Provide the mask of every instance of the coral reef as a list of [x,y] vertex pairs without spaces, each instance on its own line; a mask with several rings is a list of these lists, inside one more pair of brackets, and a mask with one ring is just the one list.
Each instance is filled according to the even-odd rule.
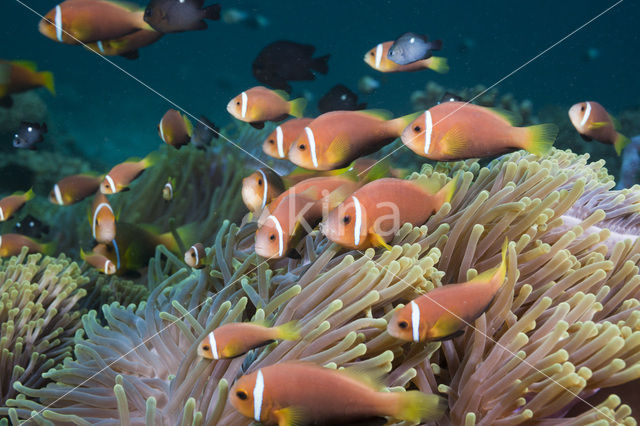
[[[440,392],[448,396],[449,410],[439,424],[584,424],[589,422],[634,424],[630,408],[613,394],[599,405],[565,417],[575,402],[640,377],[640,293],[638,223],[639,189],[615,191],[602,161],[588,163],[588,157],[557,150],[542,159],[520,152],[505,155],[484,168],[474,161],[426,166],[411,178],[438,177],[443,183],[455,174],[461,173],[460,186],[452,201],[420,227],[405,226],[396,234],[391,251],[345,252],[314,231],[297,247],[303,258],[267,264],[252,252],[254,223],[239,228],[225,221],[207,255],[208,266],[199,272],[183,268],[180,260],[159,250],[147,269],[151,293],[146,303],[125,307],[117,303],[101,307],[106,324],[99,324],[95,310],[82,317],[83,332],[76,333],[73,357],[42,375],[48,384],[17,381],[14,386],[21,394],[6,402],[11,420],[30,419],[40,424],[250,424],[226,403],[228,387],[238,375],[283,360],[306,360],[333,368],[353,366],[386,374],[385,384],[391,392],[415,387],[425,392]],[[420,344],[398,342],[384,331],[393,308],[435,287],[465,280],[498,264],[505,235],[510,240],[508,277],[488,311],[458,339]],[[297,318],[303,326],[301,340],[270,345],[233,360],[210,361],[197,358],[196,346],[205,335],[221,323],[266,318],[278,325]]]

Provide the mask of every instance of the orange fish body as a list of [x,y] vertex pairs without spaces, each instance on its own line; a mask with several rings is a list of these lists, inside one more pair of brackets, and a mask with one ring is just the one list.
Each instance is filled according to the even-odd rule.
[[36,66],[33,62],[23,61],[10,61],[0,60],[0,98],[13,94],[22,92],[41,87],[45,87],[53,94],[55,94],[53,76],[51,72],[46,71],[42,72],[38,72]]
[[127,161],[114,166],[105,176],[100,186],[100,191],[104,194],[113,194],[128,189],[130,183],[142,174],[146,169],[152,165],[153,161],[148,157],[139,161]]
[[295,321],[276,327],[268,327],[260,324],[252,323],[231,323],[220,326],[208,334],[200,344],[198,348],[198,355],[204,358],[217,360],[237,357],[246,353],[250,350],[270,343],[276,340],[296,340],[300,338],[299,329]]
[[116,56],[120,55],[134,60],[138,55],[138,49],[154,43],[160,39],[165,34],[152,30],[141,29],[119,38],[99,41],[87,44],[86,47],[95,52],[105,56]]
[[519,149],[523,149],[538,155],[543,155],[550,149],[558,133],[558,127],[552,124],[544,124],[526,127],[516,127],[512,124],[515,120],[508,112],[497,110],[463,102],[452,101],[439,104],[431,108],[414,120],[402,133],[402,142],[418,155],[437,161],[450,161],[499,155]]
[[52,254],[54,246],[53,243],[46,244],[42,244],[30,238],[20,234],[5,234],[0,236],[0,258],[4,258],[20,254],[22,247],[28,247],[28,253],[37,253]]
[[504,281],[507,269],[506,263],[507,241],[505,241],[502,251],[502,262],[498,267],[480,274],[470,281],[458,284],[451,284],[438,287],[419,297],[395,312],[389,322],[387,330],[391,336],[408,341],[415,341],[444,340],[461,334],[466,326],[473,323],[488,307]]
[[78,174],[65,177],[55,184],[49,195],[49,201],[55,204],[62,205],[70,205],[79,202],[99,190],[102,177],[83,174]]
[[403,224],[408,222],[415,226],[421,225],[446,202],[450,201],[456,188],[457,178],[452,180],[439,190],[429,187],[433,184],[428,182],[424,186],[414,181],[391,178],[382,178],[365,185],[346,198],[344,202],[330,212],[326,222],[322,228],[324,234],[332,241],[346,247],[357,249],[362,249],[381,246],[389,248],[387,244]]
[[334,176],[326,176],[310,177],[299,182],[290,187],[272,200],[268,205],[269,210],[275,211],[284,198],[294,194],[303,195],[317,199],[327,196],[339,188],[343,188],[347,191],[353,192],[356,188],[357,184],[351,176],[339,175]]
[[26,202],[32,199],[35,195],[32,189],[30,189],[26,192],[21,194],[16,194],[3,198],[0,202],[0,222],[3,222],[9,219],[18,211],[24,206]]
[[267,168],[260,168],[250,175],[243,179],[241,194],[244,203],[251,212],[255,212],[262,209],[285,190],[285,185],[280,176],[272,170]]
[[310,123],[291,146],[288,156],[293,163],[301,167],[312,170],[331,170],[346,166],[356,159],[374,152],[396,139],[414,115],[402,117],[392,120],[387,120],[383,113],[374,111],[333,111],[321,115]]
[[193,131],[193,126],[189,119],[178,111],[173,109],[169,109],[162,118],[158,126],[158,133],[161,139],[166,143],[177,148],[187,144],[190,142]]
[[92,236],[97,242],[105,244],[110,243],[116,238],[116,221],[114,213],[105,195],[97,191],[92,204]]
[[400,65],[389,59],[387,55],[393,41],[389,41],[380,43],[365,54],[364,61],[373,68],[381,72],[409,72],[430,69],[439,73],[447,73],[449,69],[446,58],[433,56],[429,58],[404,65]]
[[440,418],[444,408],[444,400],[435,394],[428,395],[418,391],[396,392],[383,392],[348,373],[314,365],[297,362],[283,362],[278,364],[268,366],[239,378],[230,390],[229,397],[232,406],[243,415],[265,424],[291,425],[296,424],[332,424],[377,417],[389,417],[416,423]]
[[272,157],[280,159],[286,159],[291,145],[298,137],[304,129],[313,119],[311,118],[295,118],[285,122],[277,127],[266,139],[263,144],[263,152]]
[[128,7],[120,3],[101,0],[67,0],[57,6],[46,14],[39,24],[39,31],[45,36],[55,41],[68,44],[93,43],[105,40],[118,39],[141,29],[152,29],[149,25],[144,22],[143,18],[144,10],[136,6]]
[[587,141],[594,140],[604,143],[614,145],[617,154],[620,155],[625,146],[630,142],[628,138],[620,133],[616,131],[615,121],[602,105],[593,101],[589,101],[576,104],[571,107],[569,111],[569,116],[573,125],[581,136]]
[[253,124],[255,127],[262,128],[265,121],[282,121],[288,116],[301,117],[307,102],[304,98],[300,98],[293,100],[288,100],[288,95],[284,92],[271,90],[262,86],[257,86],[241,93],[229,101],[227,107],[227,111],[237,119],[246,122]]
[[190,247],[187,251],[184,256],[184,260],[187,265],[195,269],[201,269],[205,267],[206,253],[203,243],[196,243]]
[[107,275],[112,275],[116,273],[116,265],[107,257],[102,254],[96,253],[91,253],[87,254],[81,251],[81,258],[90,265],[94,268],[103,273]]

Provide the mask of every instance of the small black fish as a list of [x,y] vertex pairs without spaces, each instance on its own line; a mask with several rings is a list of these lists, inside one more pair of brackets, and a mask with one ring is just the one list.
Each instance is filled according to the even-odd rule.
[[402,35],[396,39],[389,49],[387,57],[394,62],[400,65],[406,65],[418,61],[430,58],[432,55],[432,51],[441,50],[442,44],[442,40],[436,40],[429,42],[426,35],[409,32]]
[[23,218],[15,223],[13,232],[37,239],[41,239],[45,234],[48,234],[50,229],[49,226],[41,222],[41,221],[29,214]]
[[144,20],[157,31],[164,33],[182,32],[193,30],[203,30],[207,28],[207,23],[203,20],[219,20],[221,8],[219,4],[214,4],[202,9],[204,0],[151,0],[144,12]]
[[317,58],[313,58],[315,47],[286,40],[279,40],[268,45],[260,51],[252,65],[253,74],[258,81],[275,89],[279,89],[291,92],[290,81],[309,81],[315,79],[314,71],[327,75],[329,54]]
[[13,145],[15,148],[36,150],[36,144],[42,142],[44,139],[44,133],[47,133],[47,126],[44,122],[41,124],[26,122],[22,122],[18,131],[14,134]]
[[455,101],[458,102],[462,102],[464,101],[462,97],[453,93],[446,91],[443,95],[441,99],[438,103],[438,104],[446,102],[451,102]]
[[349,111],[362,110],[366,108],[366,103],[358,104],[358,96],[343,84],[337,84],[331,88],[328,92],[319,99],[318,104],[318,109],[322,114],[330,111],[351,110]]
[[191,137],[191,142],[194,146],[199,147],[205,147],[209,145],[213,138],[218,139],[220,134],[220,129],[211,121],[202,115],[199,120],[196,124]]

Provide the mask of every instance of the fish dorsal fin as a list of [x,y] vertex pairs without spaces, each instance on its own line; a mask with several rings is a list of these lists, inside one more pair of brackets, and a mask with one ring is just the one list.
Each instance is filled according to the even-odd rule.
[[371,388],[378,391],[384,389],[386,386],[384,382],[384,374],[381,369],[370,369],[357,366],[350,366],[337,370],[342,374]]
[[382,109],[371,109],[367,110],[361,110],[357,112],[386,121],[392,119],[393,115],[390,111]]
[[109,0],[109,3],[113,4],[126,10],[132,12],[137,12],[145,9],[140,6],[140,5],[133,3],[125,1],[119,0]]
[[608,113],[606,114],[610,117],[609,118],[613,124],[615,130],[616,128],[616,130],[620,129],[620,124],[619,120],[615,117]]
[[517,126],[522,122],[522,118],[518,113],[510,111],[500,108],[493,107],[491,108],[486,108],[507,121],[513,126]]
[[277,89],[279,90],[273,90],[273,92],[283,99],[288,101],[290,98],[289,94],[286,91]]
[[11,62],[15,63],[14,64],[28,69],[31,71],[37,71],[37,66],[35,62],[26,60],[16,60]]
[[415,179],[410,182],[413,182],[422,189],[429,194],[434,195],[440,190],[442,186],[439,178],[433,176],[429,177],[422,175]]
[[353,191],[348,185],[342,185],[333,191],[322,200],[328,205],[329,210],[333,210],[343,202]]
[[382,160],[383,161],[376,162],[373,166],[366,170],[361,177],[363,184],[372,182],[379,179],[386,177],[390,175],[390,166],[388,161]]

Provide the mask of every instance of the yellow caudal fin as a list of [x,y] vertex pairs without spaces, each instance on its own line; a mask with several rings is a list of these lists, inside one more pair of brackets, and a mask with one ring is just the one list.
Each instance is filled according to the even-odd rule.
[[34,198],[35,196],[35,194],[32,188],[29,189],[29,190],[24,193],[25,201],[25,202],[30,200]]
[[616,139],[614,143],[614,147],[617,154],[619,157],[621,154],[623,149],[630,143],[630,139],[620,133],[617,133],[617,135]]
[[503,284],[505,280],[507,269],[507,258],[508,246],[509,242],[506,236],[502,248],[502,256],[500,265],[494,268],[488,270],[478,275],[469,282],[478,282],[476,283],[491,281],[492,283],[493,291],[497,291]]
[[304,98],[299,98],[289,101],[290,109],[290,110],[289,114],[293,116],[298,118],[302,118],[304,116],[303,114],[305,109],[307,105],[307,100]]
[[427,60],[429,61],[428,68],[434,71],[442,74],[447,73],[450,69],[448,65],[447,58],[441,57],[432,57]]
[[398,392],[392,396],[400,400],[396,404],[396,412],[390,415],[396,419],[408,421],[414,423],[419,423],[431,421],[439,419],[444,413],[447,407],[447,403],[445,399],[437,395],[423,393],[419,391]]
[[538,156],[542,156],[548,153],[552,147],[555,141],[559,131],[558,127],[554,124],[548,123],[527,127],[525,128],[527,132],[526,139],[522,148]]
[[53,95],[55,95],[54,78],[52,73],[48,71],[44,71],[39,74],[41,78],[41,84]]
[[187,116],[183,114],[182,117],[186,127],[187,134],[191,137],[193,133],[193,125],[192,123]]
[[460,174],[458,174],[440,189],[436,194],[436,198],[438,201],[437,210],[445,203],[450,203],[456,191],[459,178]]
[[296,340],[300,339],[300,328],[297,321],[291,321],[277,327],[278,331],[278,338],[284,340]]
[[54,254],[57,246],[55,241],[54,241],[43,244],[41,244],[42,254],[50,256]]

